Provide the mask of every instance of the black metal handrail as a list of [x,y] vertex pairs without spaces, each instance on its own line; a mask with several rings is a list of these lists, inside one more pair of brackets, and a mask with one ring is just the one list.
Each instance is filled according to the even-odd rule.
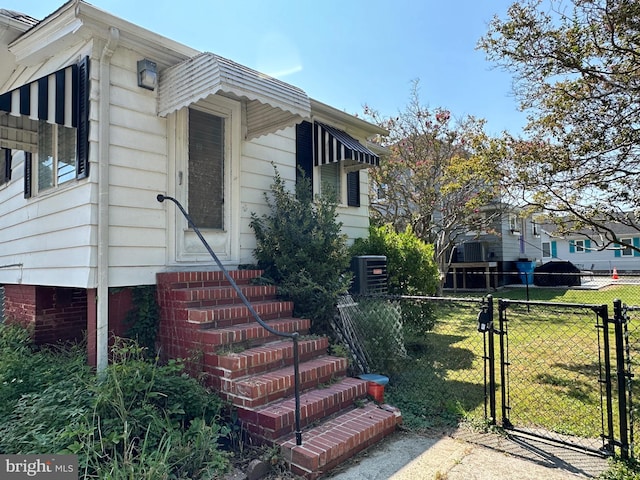
[[211,248],[189,215],[177,199],[161,194],[157,194],[157,201],[161,203],[165,200],[170,200],[176,205],[183,215],[217,265],[223,273],[226,279],[230,284],[256,321],[265,329],[272,334],[281,337],[291,338],[293,342],[294,368],[294,384],[295,406],[295,427],[296,445],[302,445],[302,434],[300,426],[300,381],[299,376],[299,347],[298,349],[299,336],[298,332],[289,333],[276,330],[271,327],[262,320],[251,304]]

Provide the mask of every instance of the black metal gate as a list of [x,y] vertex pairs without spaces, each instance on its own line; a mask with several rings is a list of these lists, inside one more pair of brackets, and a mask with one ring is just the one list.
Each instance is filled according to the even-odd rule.
[[620,301],[615,301],[612,314],[607,305],[596,305],[504,300],[498,300],[498,322],[493,322],[493,303],[491,298],[479,316],[479,330],[485,332],[488,347],[486,361],[488,366],[485,384],[489,406],[487,414],[489,423],[501,425],[505,430],[523,433],[604,455],[619,453],[623,459],[632,455],[633,435],[633,418],[631,405],[632,379],[627,325],[628,316]]

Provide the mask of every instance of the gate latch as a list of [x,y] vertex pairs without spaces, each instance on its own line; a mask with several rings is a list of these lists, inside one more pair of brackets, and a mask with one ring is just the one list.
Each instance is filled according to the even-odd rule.
[[491,330],[493,325],[493,321],[492,317],[489,312],[487,306],[482,306],[481,310],[478,314],[477,323],[478,321],[478,331],[483,333]]

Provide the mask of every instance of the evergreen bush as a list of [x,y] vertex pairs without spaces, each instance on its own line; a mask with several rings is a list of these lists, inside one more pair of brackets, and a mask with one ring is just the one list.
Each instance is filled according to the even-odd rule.
[[350,259],[345,236],[341,232],[342,223],[337,220],[337,202],[334,197],[325,195],[313,198],[309,179],[303,176],[297,181],[294,193],[288,190],[276,167],[271,192],[265,194],[265,200],[270,209],[270,213],[262,216],[252,213],[251,226],[255,233],[257,245],[254,253],[260,268],[264,270],[264,276],[278,286],[281,295],[294,302],[294,315],[311,319],[313,333],[328,333],[330,321],[334,314],[338,296],[346,292],[350,283],[350,275],[347,271]]

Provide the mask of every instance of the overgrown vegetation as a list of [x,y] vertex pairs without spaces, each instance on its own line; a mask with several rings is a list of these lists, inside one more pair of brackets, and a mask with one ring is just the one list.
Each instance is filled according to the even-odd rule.
[[227,469],[228,459],[217,443],[226,429],[220,417],[222,403],[216,396],[210,394],[193,379],[183,374],[181,365],[177,362],[161,365],[145,359],[142,348],[132,341],[120,341],[112,348],[112,362],[102,376],[97,376],[87,367],[83,348],[75,346],[35,348],[26,333],[19,327],[0,324],[0,419],[0,453],[69,453],[78,455],[82,479],[183,478],[213,478]]
[[337,204],[336,199],[325,195],[313,198],[308,177],[303,177],[296,183],[295,192],[290,191],[275,166],[275,174],[270,193],[265,193],[265,200],[271,211],[262,216],[252,213],[251,227],[255,232],[257,244],[255,254],[259,267],[264,270],[264,277],[276,284],[282,296],[294,301],[295,315],[311,319],[313,333],[328,333],[330,320],[333,316],[339,295],[347,291],[350,283],[350,276],[347,271],[350,259],[346,243],[346,238],[341,232],[342,223],[337,221]]
[[127,337],[135,339],[140,346],[144,347],[147,355],[153,358],[156,352],[156,339],[158,330],[159,318],[159,308],[156,299],[156,285],[144,285],[131,288],[132,300],[134,307],[127,315],[125,321],[128,328],[126,333]]
[[[385,301],[357,297],[358,307],[353,309],[352,320],[360,334],[363,346],[370,356],[369,367],[377,373],[390,374],[397,371],[397,367],[406,361],[405,341],[411,342],[414,337],[420,338],[434,327],[435,317],[430,303],[405,301],[391,306]],[[370,226],[368,238],[357,239],[350,249],[351,255],[384,255],[387,259],[388,291],[390,295],[434,295],[438,288],[438,269],[435,263],[433,247],[416,237],[410,226],[400,233],[396,232],[390,224],[378,227]]]

